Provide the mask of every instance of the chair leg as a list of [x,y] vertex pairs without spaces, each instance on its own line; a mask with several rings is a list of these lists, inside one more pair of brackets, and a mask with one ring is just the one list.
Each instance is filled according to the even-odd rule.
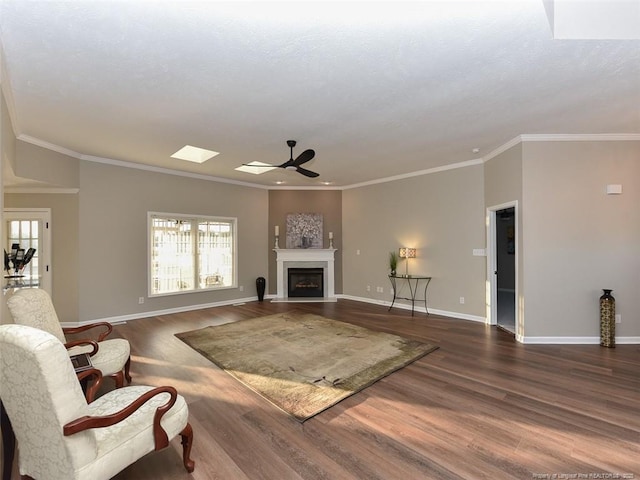
[[183,448],[183,462],[184,466],[188,473],[193,473],[195,466],[195,462],[191,460],[190,456],[193,440],[193,433],[191,425],[188,422],[186,426],[180,434],[182,439],[181,441]]
[[125,362],[124,373],[126,379],[129,384],[133,381],[132,380],[130,373],[131,357],[129,356],[126,363]]
[[114,379],[115,383],[116,389],[121,388],[124,386],[124,375],[122,371],[120,371],[111,375],[110,376]]

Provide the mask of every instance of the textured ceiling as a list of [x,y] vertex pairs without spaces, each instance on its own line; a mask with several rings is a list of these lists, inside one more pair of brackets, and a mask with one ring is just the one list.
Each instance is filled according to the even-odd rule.
[[[286,186],[351,185],[479,158],[521,134],[565,134],[640,133],[640,40],[554,40],[541,0],[489,2],[283,2],[126,2],[92,1],[58,2],[0,1],[0,30],[5,59],[4,88],[8,93],[16,135],[29,141],[49,143],[85,156],[137,163],[265,185],[284,180]],[[298,140],[294,155],[312,147],[317,157],[304,166],[321,174],[317,180],[279,169],[258,176],[234,171],[240,164],[253,161],[279,164],[290,158],[286,139]],[[169,156],[187,143],[222,153],[201,165],[175,160]]]

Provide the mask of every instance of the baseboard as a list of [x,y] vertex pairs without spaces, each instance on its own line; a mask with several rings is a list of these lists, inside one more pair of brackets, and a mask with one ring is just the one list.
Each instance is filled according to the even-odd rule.
[[[101,318],[78,322],[61,322],[62,327],[76,327],[102,321],[114,324],[120,324],[139,319],[151,317],[178,313],[222,306],[237,305],[258,300],[257,296],[234,299],[204,304],[184,306],[175,308],[144,312],[118,316]],[[528,344],[562,344],[571,345],[600,344],[600,338],[596,336],[582,337],[563,337],[541,336],[537,337],[516,335],[516,340],[521,343]],[[486,323],[485,317],[429,308],[429,314],[477,322]],[[336,294],[336,298],[356,301],[389,307],[392,303],[387,301],[341,294]],[[640,336],[622,336],[616,338],[616,344],[622,345],[627,344],[640,344]],[[411,306],[401,303],[396,303],[393,308],[411,311]],[[415,307],[415,313],[426,313],[424,307]],[[264,299],[276,299],[276,294],[266,294]]]
[[343,299],[378,305],[387,306],[387,308],[390,304],[390,302],[370,298],[360,297],[353,296],[344,294],[339,294],[335,296],[339,298],[339,299]]
[[[186,306],[160,310],[134,313],[126,315],[101,318],[77,322],[61,322],[62,327],[73,327],[82,326],[97,322],[107,322],[113,324],[120,324],[139,319],[151,317],[178,313],[222,306],[237,305],[258,300],[257,296],[238,299],[234,299],[204,304]],[[270,298],[276,298],[273,294]]]
[[[479,316],[456,312],[445,311],[437,309],[429,308],[429,313],[436,315],[478,322],[486,323],[486,318]],[[388,308],[392,302],[379,300],[363,297],[359,297],[347,295],[337,295],[337,297],[360,302],[387,306]],[[393,307],[394,309],[396,308],[411,311],[411,306],[404,303],[395,303]],[[415,308],[415,312],[426,314],[425,307],[417,306]]]
[[[600,337],[528,337],[526,336],[522,338],[522,343],[529,344],[558,344],[575,345],[600,344]],[[640,344],[640,337],[631,337],[616,337],[615,342],[617,344]]]

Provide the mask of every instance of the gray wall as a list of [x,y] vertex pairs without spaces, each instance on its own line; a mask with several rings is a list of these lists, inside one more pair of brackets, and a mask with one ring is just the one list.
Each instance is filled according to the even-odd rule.
[[79,160],[75,158],[53,151],[20,140],[16,140],[16,156],[14,172],[16,176],[47,183],[46,184],[59,187],[76,188],[79,186]]
[[[7,207],[52,207],[54,303],[64,321],[85,321],[225,302],[255,296],[255,277],[273,275],[273,224],[284,226],[284,214],[304,210],[324,213],[326,231],[333,231],[342,261],[342,294],[376,303],[391,300],[387,254],[403,245],[417,248],[418,257],[410,262],[410,273],[422,273],[435,277],[429,289],[429,309],[475,319],[485,317],[486,258],[472,256],[472,249],[486,247],[485,208],[518,201],[519,304],[525,340],[573,338],[591,340],[598,336],[598,298],[603,288],[613,288],[622,322],[616,329],[619,337],[640,339],[640,141],[577,142],[539,142],[518,144],[485,163],[391,182],[337,191],[270,191],[89,162],[77,162],[80,194],[4,194]],[[239,289],[147,298],[147,211],[237,217],[239,230]],[[48,164],[46,171],[54,173],[57,162],[69,167],[75,160],[35,147],[16,146],[5,107],[2,108],[2,162],[24,154]],[[623,184],[623,195],[606,196],[605,185],[613,183]],[[74,178],[72,169],[58,182],[72,186]],[[144,305],[138,305],[138,297],[146,297]],[[403,274],[405,265],[401,260],[398,271]]]
[[[604,288],[613,289],[617,312],[622,314],[622,323],[616,326],[616,336],[640,337],[640,141],[602,142],[528,142],[523,145],[524,256],[526,337],[599,337],[598,299]],[[623,184],[623,195],[605,195],[606,184]]]
[[332,231],[334,235],[335,261],[335,293],[339,294],[343,293],[342,252],[342,191],[334,190],[317,190],[313,191],[291,190],[271,190],[269,194],[269,225],[268,229],[270,242],[266,253],[269,259],[269,274],[267,278],[267,291],[272,294],[276,294],[277,287],[276,280],[276,255],[273,251],[274,243],[274,228],[277,224],[280,230],[279,247],[286,248],[286,216],[290,213],[319,213],[323,215],[324,249],[329,247],[328,233]]
[[52,247],[51,262],[52,284],[52,297],[60,322],[75,322],[79,320],[78,312],[79,256],[79,203],[77,194],[6,194],[5,199],[5,208],[51,208],[51,243]]
[[[486,270],[484,257],[473,256],[473,249],[485,247],[483,165],[475,165],[392,182],[382,183],[343,191],[343,260],[344,294],[376,301],[391,301],[388,261],[389,252],[404,246],[417,248],[417,258],[410,260],[409,273],[433,276],[428,295],[430,309],[478,317],[485,316],[485,286]],[[405,274],[405,259],[398,264],[398,273]],[[384,287],[384,293],[378,293],[375,287]],[[459,304],[459,297],[465,297],[465,304]]]
[[[525,281],[524,277],[523,260],[525,253],[523,243],[523,220],[526,214],[526,207],[523,203],[523,193],[522,142],[512,147],[485,162],[484,167],[484,200],[487,209],[508,203],[517,202],[516,215],[516,246],[517,254],[515,267],[517,272],[514,286],[518,295],[516,302],[517,313],[519,324],[517,333],[520,338],[525,335],[526,320],[524,312],[520,306],[524,304],[524,293],[523,289]],[[486,313],[487,319],[490,314],[490,305],[487,305]]]
[[[15,160],[16,140],[3,91],[0,95],[0,139],[2,155],[2,165],[7,165],[13,168],[15,164]],[[0,169],[0,175],[2,175],[4,169]]]
[[484,201],[487,207],[495,206],[514,201],[522,202],[522,144],[520,143],[484,163]]
[[[255,296],[255,279],[268,271],[268,261],[266,256],[267,244],[268,193],[266,189],[252,188],[88,162],[80,162],[80,211],[79,315],[81,320],[86,320],[207,304]],[[244,287],[244,291],[232,289],[147,298],[147,211],[231,217],[238,218],[238,287]],[[138,305],[138,297],[145,297],[145,304]]]
[[[4,94],[4,91],[0,91],[0,211],[4,210],[3,178],[5,165],[12,165],[15,157],[15,138],[8,111]],[[6,304],[6,295],[3,294],[0,300],[0,324],[9,322],[9,316]],[[0,87],[3,87],[2,66],[3,65],[2,56],[3,55],[1,45],[0,47]],[[4,220],[0,224],[0,236],[4,236]]]

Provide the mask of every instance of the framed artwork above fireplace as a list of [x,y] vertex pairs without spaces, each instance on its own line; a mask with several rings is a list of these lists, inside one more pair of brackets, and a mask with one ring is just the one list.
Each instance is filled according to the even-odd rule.
[[323,248],[323,218],[322,214],[316,213],[293,213],[287,214],[286,221],[286,249],[292,249]]

